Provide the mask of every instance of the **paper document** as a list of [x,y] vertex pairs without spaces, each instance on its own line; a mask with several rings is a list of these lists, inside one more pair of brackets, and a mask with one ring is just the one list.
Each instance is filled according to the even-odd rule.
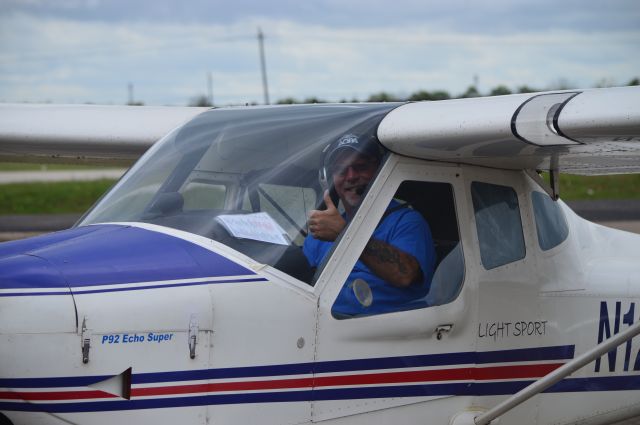
[[282,245],[289,245],[288,240],[284,237],[285,232],[273,218],[266,212],[259,213],[230,215],[220,215],[215,218],[235,237],[255,240]]

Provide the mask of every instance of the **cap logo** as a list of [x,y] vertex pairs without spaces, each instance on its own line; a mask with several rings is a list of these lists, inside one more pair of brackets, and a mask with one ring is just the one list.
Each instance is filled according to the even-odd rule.
[[356,136],[352,134],[348,134],[339,139],[338,144],[336,148],[337,148],[350,145],[357,145],[359,142],[357,137]]

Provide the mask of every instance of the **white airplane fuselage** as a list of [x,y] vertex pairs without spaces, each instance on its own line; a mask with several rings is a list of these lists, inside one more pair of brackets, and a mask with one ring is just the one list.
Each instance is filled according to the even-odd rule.
[[[53,416],[74,423],[291,423],[415,423],[429,417],[429,423],[447,423],[459,412],[485,409],[640,319],[640,265],[637,261],[638,236],[596,225],[581,219],[561,203],[569,230],[568,238],[547,252],[540,249],[530,194],[541,189],[524,173],[469,166],[446,166],[395,156],[388,161],[334,255],[313,287],[205,238],[169,228],[142,223],[122,223],[87,226],[3,246],[16,257],[25,252],[33,262],[21,288],[3,289],[0,300],[3,328],[0,346],[2,369],[0,408],[14,423],[57,423]],[[464,261],[464,282],[456,300],[444,305],[348,320],[335,320],[330,307],[391,193],[386,188],[396,180],[417,179],[450,183],[453,188]],[[640,344],[634,339],[502,417],[501,424],[570,423],[584,417],[585,405],[593,412],[637,410],[640,375]],[[482,264],[469,187],[473,181],[510,185],[517,193],[527,254],[520,260],[487,271]],[[27,282],[58,273],[65,276],[71,287],[29,288]],[[116,377],[131,368],[130,399],[123,397],[121,377],[101,386],[107,378]],[[84,338],[91,341],[83,364]]]

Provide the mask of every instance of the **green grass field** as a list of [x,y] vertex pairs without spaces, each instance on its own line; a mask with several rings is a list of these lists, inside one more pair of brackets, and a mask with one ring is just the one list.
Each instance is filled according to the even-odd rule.
[[640,174],[625,174],[623,175],[592,176],[560,175],[560,182],[559,186],[560,196],[563,200],[609,200],[632,199],[640,199]]
[[0,162],[0,172],[19,171],[45,171],[68,170],[84,170],[101,168],[115,168],[112,166],[79,165],[73,164],[45,164],[23,163],[12,163]]
[[[114,184],[116,180],[98,180],[100,181],[40,183],[25,183],[0,185],[0,214],[33,214],[80,213],[85,211],[108,189]],[[560,175],[560,195],[563,200],[581,200],[588,199],[592,200],[615,199],[640,199],[640,173],[630,175],[596,176],[586,177],[582,176]]]
[[99,180],[95,181],[77,182],[29,183],[21,183],[0,185],[0,214],[4,215],[13,214],[41,214],[80,213],[85,211],[108,189],[114,184],[116,180]]

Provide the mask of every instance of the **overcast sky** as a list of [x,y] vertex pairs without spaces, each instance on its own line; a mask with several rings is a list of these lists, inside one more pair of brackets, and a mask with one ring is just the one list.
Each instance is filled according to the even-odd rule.
[[380,90],[404,97],[418,90],[445,90],[457,96],[477,81],[479,92],[486,93],[499,84],[514,90],[523,85],[541,89],[569,86],[624,85],[640,75],[640,0],[503,0],[481,1],[443,0],[277,0],[273,1],[163,0],[0,0],[0,102],[32,102],[125,104],[129,99],[128,84],[133,84],[134,100],[150,105],[185,105],[198,95],[207,95],[207,74],[212,76],[214,102],[218,105],[264,102],[257,36],[258,26],[264,31],[268,84],[271,102],[287,97],[302,99],[313,96],[330,101],[365,99]]

